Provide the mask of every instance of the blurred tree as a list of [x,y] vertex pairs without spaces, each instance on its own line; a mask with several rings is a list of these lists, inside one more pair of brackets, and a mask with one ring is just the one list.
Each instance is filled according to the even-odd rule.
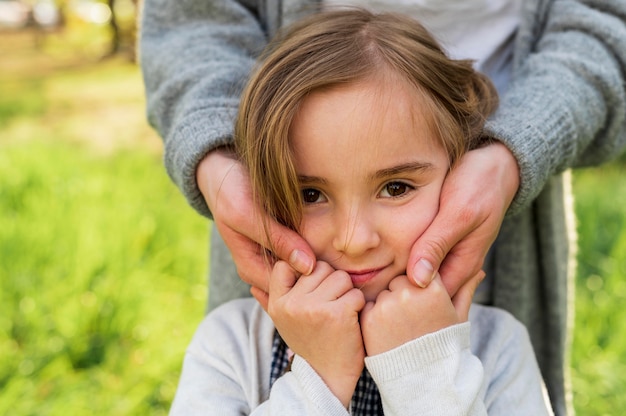
[[136,23],[138,7],[138,0],[106,0],[108,6],[111,12],[111,17],[109,21],[109,27],[111,31],[111,39],[110,48],[107,56],[111,56],[126,52],[133,61],[136,55],[135,47],[136,39]]
[[[141,0],[54,0],[60,17],[60,27],[69,18],[77,19],[87,24],[107,25],[110,35],[110,39],[108,49],[103,55],[103,59],[122,54],[127,55],[131,60],[135,60],[136,26],[137,16]],[[102,8],[106,8],[106,13],[102,13]],[[92,17],[94,15],[100,16],[97,19]],[[100,8],[94,8],[93,6],[100,6]],[[95,9],[97,9],[99,13],[95,13]],[[80,7],[82,6],[91,6],[93,7]],[[106,16],[102,21],[102,16]]]
[[107,0],[107,3],[111,11],[111,17],[109,21],[109,25],[111,30],[112,35],[111,44],[110,48],[109,55],[114,55],[118,53],[120,48],[121,37],[119,25],[118,26],[115,10],[115,6],[116,0]]

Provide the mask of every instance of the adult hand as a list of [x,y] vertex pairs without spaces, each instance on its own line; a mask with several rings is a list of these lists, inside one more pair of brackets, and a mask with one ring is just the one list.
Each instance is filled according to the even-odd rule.
[[278,261],[275,265],[270,278],[269,303],[267,311],[281,336],[294,353],[303,358],[319,375],[337,398],[347,407],[349,403],[363,368],[365,353],[359,320],[359,313],[365,304],[364,294],[353,286],[350,276],[345,271],[336,271],[327,263],[319,261],[311,275],[300,277],[286,262]]
[[232,255],[239,275],[243,281],[257,288],[255,296],[265,307],[267,300],[265,293],[268,287],[268,279],[272,265],[268,263],[265,248],[272,247],[274,256],[286,261],[301,274],[308,274],[313,270],[315,263],[315,256],[308,244],[295,232],[275,222],[269,221],[272,244],[268,241],[263,225],[265,219],[263,211],[253,202],[250,181],[246,170],[230,151],[223,149],[218,149],[209,153],[199,165],[196,176],[198,185],[212,213],[215,224]]
[[487,146],[468,152],[446,178],[441,192],[439,212],[431,224],[413,245],[408,263],[407,273],[414,283],[421,287],[427,286],[438,271],[450,296],[454,296],[463,283],[468,281],[480,271],[489,248],[496,238],[506,212],[519,188],[519,168],[513,155],[503,144],[496,142]]

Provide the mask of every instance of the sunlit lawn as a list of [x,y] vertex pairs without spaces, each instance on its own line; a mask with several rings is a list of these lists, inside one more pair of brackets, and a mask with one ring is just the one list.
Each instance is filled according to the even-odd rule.
[[587,171],[578,171],[575,177],[575,186],[579,236],[579,245],[575,326],[572,367],[574,399],[578,415],[626,415],[626,333],[623,329],[626,324],[626,158],[622,157],[620,162]]
[[[9,40],[0,33],[0,50],[11,54],[11,60],[0,59],[0,414],[17,415],[165,414],[174,394],[184,350],[204,311],[206,295],[207,222],[189,208],[167,177],[162,166],[160,141],[145,124],[141,80],[137,67],[122,60],[95,63],[92,56],[76,58],[47,50],[45,55],[18,45],[32,46],[27,38]],[[577,281],[576,320],[572,365],[575,404],[579,415],[619,415],[626,409],[626,332],[620,330],[626,323],[626,162],[575,173],[579,225],[580,265]]]
[[[122,60],[104,62],[56,60],[22,54],[12,61],[0,61],[0,283],[0,415],[90,415],[165,414],[174,394],[184,350],[204,311],[206,299],[207,222],[191,210],[168,179],[162,166],[160,141],[145,124],[141,80],[137,67]],[[4,65],[12,65],[20,70],[8,70]]]

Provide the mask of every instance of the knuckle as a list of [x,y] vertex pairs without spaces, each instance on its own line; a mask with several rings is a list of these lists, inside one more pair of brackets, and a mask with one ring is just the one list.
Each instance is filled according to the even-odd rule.
[[323,261],[319,261],[315,264],[317,265],[317,270],[318,270],[324,273],[329,273],[333,270],[331,266],[327,263]]
[[271,246],[277,249],[279,249],[283,247],[286,243],[285,241],[286,239],[283,233],[281,233],[274,229],[273,229],[269,231],[268,235],[270,242]]
[[351,279],[349,274],[346,272],[342,270],[336,270],[332,272],[332,275],[333,279],[339,283],[345,283],[350,282],[351,284]]
[[261,230],[260,240],[266,242],[265,244],[277,257],[285,258],[289,254],[286,252],[291,251],[291,241],[288,232],[284,229],[274,227],[270,224],[267,228]]
[[467,226],[473,225],[477,223],[481,219],[482,215],[482,210],[475,204],[464,204],[458,207],[457,206],[456,215],[457,221]]
[[285,315],[291,318],[297,318],[299,314],[303,312],[308,315],[308,310],[302,306],[300,302],[296,301],[295,297],[289,297],[285,299],[281,306],[281,309]]
[[449,245],[446,239],[442,236],[434,236],[425,243],[429,252],[436,258],[438,262],[441,262],[448,252],[449,250]]

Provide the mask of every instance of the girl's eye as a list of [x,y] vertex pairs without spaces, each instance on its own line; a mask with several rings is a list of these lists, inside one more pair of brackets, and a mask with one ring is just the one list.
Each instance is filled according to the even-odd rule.
[[384,198],[392,198],[399,197],[414,189],[414,187],[402,182],[389,182],[382,188],[380,196]]
[[302,194],[303,202],[306,204],[312,204],[322,202],[325,200],[323,194],[318,190],[311,188],[307,188],[302,190]]

